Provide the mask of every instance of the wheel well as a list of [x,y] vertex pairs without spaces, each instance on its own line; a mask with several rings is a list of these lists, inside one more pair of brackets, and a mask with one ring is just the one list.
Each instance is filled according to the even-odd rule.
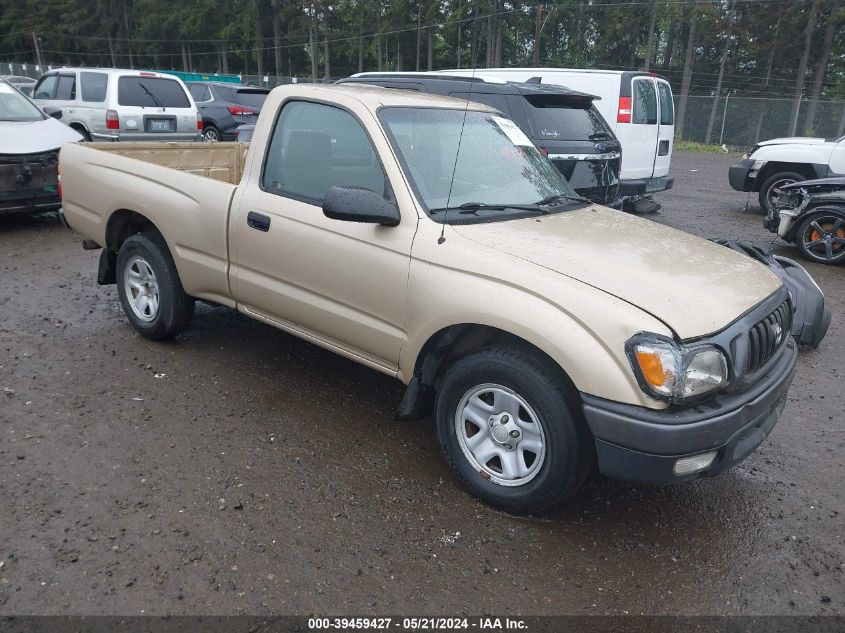
[[132,235],[139,233],[151,233],[162,235],[155,225],[143,215],[131,210],[121,209],[111,214],[107,223],[106,232],[106,243],[101,256],[98,277],[98,284],[111,284],[116,283],[116,264],[117,254],[124,241]]
[[507,346],[529,352],[559,373],[573,394],[578,393],[574,384],[563,368],[540,348],[526,340],[498,328],[477,324],[456,324],[442,329],[431,336],[421,348],[416,361],[413,376],[398,411],[397,416],[401,419],[420,419],[430,413],[433,407],[434,396],[444,372],[459,359],[493,345]]
[[74,122],[70,124],[69,123],[69,127],[85,135],[90,135],[90,134],[86,127],[82,123]]
[[768,162],[755,180],[756,186],[753,191],[759,191],[765,181],[775,174],[783,172],[790,172],[799,173],[807,179],[814,179],[816,175],[812,167],[808,164],[780,162]]

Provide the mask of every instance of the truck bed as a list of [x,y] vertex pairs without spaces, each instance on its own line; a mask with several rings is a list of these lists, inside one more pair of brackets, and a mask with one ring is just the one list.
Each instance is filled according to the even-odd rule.
[[187,292],[195,297],[233,306],[228,284],[228,225],[230,205],[242,174],[247,145],[235,143],[70,143],[63,145],[60,154],[63,212],[70,226],[108,249],[108,227],[136,213],[153,224],[166,240]]
[[193,142],[142,142],[120,143],[100,142],[102,143],[85,143],[87,147],[198,175],[233,184],[239,184],[242,175],[244,162],[249,144],[232,142],[201,143]]

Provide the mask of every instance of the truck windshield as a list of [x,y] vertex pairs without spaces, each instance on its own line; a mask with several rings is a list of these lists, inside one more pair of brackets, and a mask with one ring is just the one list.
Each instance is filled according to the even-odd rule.
[[39,109],[26,98],[8,84],[0,80],[0,120],[7,121],[28,122],[41,120],[44,118]]
[[508,208],[512,205],[535,205],[544,200],[577,198],[576,194],[556,169],[536,148],[522,131],[510,120],[496,113],[458,109],[387,107],[380,110],[379,115],[426,211],[459,207],[463,204],[500,206]]

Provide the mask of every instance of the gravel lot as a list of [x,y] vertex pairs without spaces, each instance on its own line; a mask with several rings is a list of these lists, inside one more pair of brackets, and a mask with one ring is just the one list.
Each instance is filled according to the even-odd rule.
[[[433,438],[431,422],[396,423],[391,416],[401,394],[400,383],[225,309],[199,306],[190,332],[175,343],[160,344],[141,339],[123,318],[115,288],[95,285],[98,252],[83,252],[77,238],[49,216],[0,219],[0,496],[0,614],[277,614],[479,614],[842,614],[845,610],[843,520],[845,504],[845,433],[842,426],[845,344],[845,270],[806,265],[827,295],[835,317],[822,350],[802,354],[785,415],[767,442],[745,462],[720,478],[668,487],[638,486],[596,478],[560,513],[540,519],[519,519],[493,511],[464,494],[450,475]],[[744,212],[745,196],[729,189],[726,170],[736,156],[676,153],[673,161],[676,189],[659,197],[665,208],[651,218],[703,236],[730,237],[770,245],[757,204]],[[775,250],[797,258],[794,248],[780,244]]]

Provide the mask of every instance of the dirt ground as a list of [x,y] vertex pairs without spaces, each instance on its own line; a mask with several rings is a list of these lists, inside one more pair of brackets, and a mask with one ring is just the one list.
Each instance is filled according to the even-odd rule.
[[[124,320],[115,288],[95,285],[98,252],[83,252],[77,237],[50,216],[0,219],[0,519],[0,614],[501,614],[841,614],[845,611],[843,519],[845,512],[845,433],[842,420],[845,380],[845,270],[806,264],[826,294],[835,318],[822,350],[802,354],[784,416],[767,442],[744,463],[717,479],[666,487],[639,486],[596,478],[560,513],[540,519],[517,519],[482,506],[459,489],[438,452],[430,422],[398,423],[391,417],[401,393],[400,383],[223,308],[200,305],[189,333],[167,345],[142,339]],[[744,212],[745,195],[730,190],[726,173],[735,156],[677,153],[673,160],[676,189],[658,197],[665,207],[651,219],[709,237],[731,237],[770,245],[757,205]],[[777,251],[797,258],[794,248],[779,244]]]

